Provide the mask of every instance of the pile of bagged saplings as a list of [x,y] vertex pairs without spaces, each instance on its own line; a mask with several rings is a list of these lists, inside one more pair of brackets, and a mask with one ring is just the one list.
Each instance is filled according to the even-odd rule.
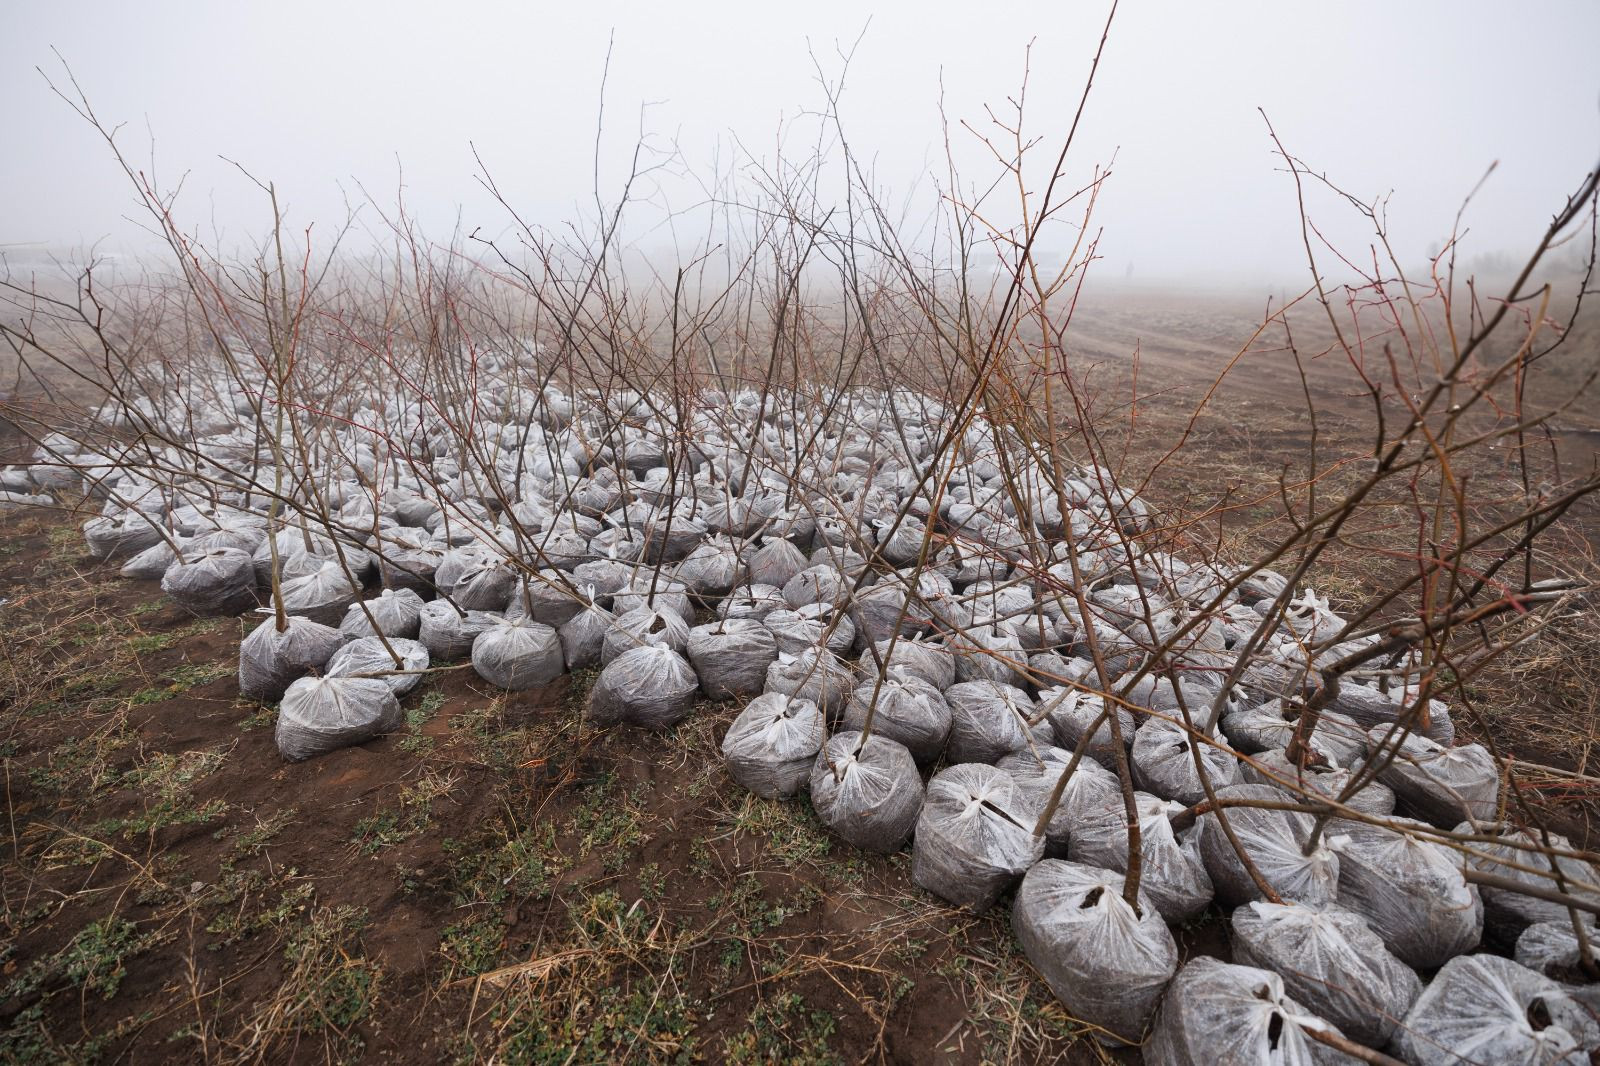
[[[464,659],[492,686],[530,690],[575,670],[598,667],[586,714],[595,725],[673,726],[707,698],[741,705],[721,744],[729,774],[753,793],[779,801],[807,793],[818,818],[849,845],[886,853],[911,845],[913,880],[947,902],[980,912],[1008,896],[1017,940],[1066,1009],[1109,1042],[1145,1041],[1150,1063],[1330,1063],[1371,1048],[1408,1062],[1587,1063],[1600,1041],[1600,988],[1586,972],[1600,877],[1568,843],[1504,823],[1501,765],[1479,744],[1456,744],[1448,707],[1436,701],[1414,712],[1407,685],[1348,675],[1314,720],[1299,720],[1308,672],[1359,645],[1326,601],[1266,570],[1245,574],[1140,548],[1149,511],[1098,467],[1058,477],[983,419],[950,437],[951,412],[912,391],[851,390],[814,396],[712,391],[666,403],[638,393],[596,394],[484,386],[484,417],[465,434],[425,403],[340,401],[317,430],[274,438],[246,398],[219,379],[203,413],[167,411],[153,389],[135,416],[170,429],[174,443],[113,454],[58,435],[42,443],[34,466],[0,471],[6,501],[87,484],[105,505],[83,528],[88,547],[197,613],[264,613],[240,649],[240,692],[279,705],[277,740],[286,759],[304,759],[396,729],[402,700],[430,667]],[[1170,928],[1215,906],[1228,916],[1232,961],[1181,957]]]

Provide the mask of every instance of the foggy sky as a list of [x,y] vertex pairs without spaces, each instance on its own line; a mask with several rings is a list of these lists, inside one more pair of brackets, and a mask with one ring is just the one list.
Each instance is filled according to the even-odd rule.
[[[656,144],[676,143],[687,165],[704,174],[749,155],[770,164],[783,128],[801,142],[815,134],[806,114],[824,106],[815,64],[837,77],[840,51],[857,45],[841,106],[848,136],[890,194],[907,194],[944,175],[939,95],[950,118],[984,125],[983,103],[1002,106],[1019,85],[1027,42],[1033,41],[1029,128],[1055,142],[1068,126],[1107,9],[1103,3],[609,3],[359,2],[187,3],[154,0],[138,3],[6,3],[0,17],[0,93],[8,135],[0,168],[0,249],[14,259],[33,244],[139,250],[131,191],[101,142],[50,90],[35,66],[62,80],[57,48],[138,166],[150,166],[168,184],[187,172],[179,216],[237,239],[260,235],[268,219],[259,194],[222,156],[277,184],[296,224],[337,225],[350,197],[391,205],[399,190],[430,234],[446,239],[453,226],[504,233],[509,220],[475,183],[474,146],[523,216],[547,226],[593,209],[595,125],[608,40],[614,33],[600,188],[612,195],[641,122]],[[1447,231],[1458,204],[1494,160],[1500,166],[1469,212],[1469,251],[1522,253],[1600,153],[1600,5],[1591,0],[1513,5],[1479,2],[1187,3],[1132,0],[1120,9],[1074,156],[1072,175],[1086,180],[1095,163],[1117,158],[1098,213],[1106,275],[1260,282],[1305,274],[1292,185],[1275,158],[1258,107],[1264,107],[1289,149],[1363,198],[1394,192],[1388,207],[1397,248],[1413,261]],[[993,175],[974,138],[956,130],[955,151],[970,181]],[[1340,238],[1365,243],[1324,200],[1317,209]],[[659,189],[676,207],[696,191],[680,180]]]

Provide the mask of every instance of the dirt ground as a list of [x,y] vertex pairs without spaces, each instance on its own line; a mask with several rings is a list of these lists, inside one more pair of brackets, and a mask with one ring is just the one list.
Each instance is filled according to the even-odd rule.
[[[578,1063],[622,1062],[1137,1062],[1137,1052],[1107,1052],[1055,1002],[1014,944],[1004,903],[978,919],[948,908],[909,882],[910,855],[867,856],[830,839],[803,799],[787,805],[754,799],[724,776],[717,747],[736,706],[709,704],[672,733],[581,732],[578,716],[591,675],[571,675],[544,692],[508,694],[489,689],[465,666],[443,667],[407,699],[403,732],[302,764],[284,764],[273,743],[273,710],[237,698],[236,647],[256,619],[194,619],[168,603],[154,583],[131,582],[87,558],[74,517],[53,512],[0,513],[0,742],[8,814],[0,833],[0,1062],[295,1061]],[[1236,351],[1262,307],[1255,301],[1128,293],[1083,314],[1081,358],[1104,361],[1108,395],[1133,372],[1126,355],[1136,344],[1148,397],[1127,438],[1132,470],[1183,423],[1205,384]],[[1193,448],[1158,474],[1151,494],[1197,506],[1206,494],[1247,496],[1306,450],[1310,429],[1285,398],[1300,388],[1292,365],[1263,349],[1196,427]],[[1463,721],[1538,761],[1586,773],[1600,730],[1588,661],[1578,653],[1538,656],[1484,683],[1485,715]],[[1569,776],[1530,780],[1564,829],[1586,840],[1596,796]],[[1359,401],[1319,364],[1311,373],[1328,410],[1319,432],[1350,448],[1364,429]],[[1224,916],[1213,910],[1178,933],[1185,952],[1224,952]],[[1229,509],[1220,537],[1259,535],[1269,517]],[[1595,528],[1593,509],[1575,515],[1569,550],[1581,558]],[[1336,572],[1329,588],[1348,597],[1381,575]],[[1591,634],[1552,632],[1556,648],[1592,648]],[[1590,414],[1569,418],[1581,463]]]

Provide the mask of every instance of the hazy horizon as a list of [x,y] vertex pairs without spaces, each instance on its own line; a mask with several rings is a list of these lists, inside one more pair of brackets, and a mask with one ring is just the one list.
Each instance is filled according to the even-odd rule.
[[[160,3],[89,11],[30,5],[5,17],[0,76],[19,149],[0,164],[0,252],[14,263],[74,247],[137,255],[148,243],[134,222],[132,190],[96,134],[54,95],[35,67],[64,82],[57,49],[134,163],[169,185],[185,176],[177,213],[189,227],[234,242],[260,236],[267,222],[264,200],[233,163],[278,186],[296,230],[313,222],[324,235],[367,195],[386,210],[400,194],[429,236],[506,232],[511,220],[478,184],[474,148],[520,215],[552,229],[595,214],[596,127],[607,48],[612,48],[598,180],[601,197],[614,198],[640,129],[655,152],[674,145],[677,158],[650,179],[629,237],[642,255],[671,257],[675,237],[660,221],[705,199],[704,183],[731,169],[748,172],[805,154],[827,132],[814,116],[827,103],[818,78],[836,79],[854,49],[840,104],[846,135],[888,203],[905,206],[904,228],[914,236],[946,174],[940,104],[950,120],[952,150],[967,183],[987,185],[997,168],[962,121],[987,130],[984,103],[1003,108],[1019,86],[1030,39],[1029,129],[1055,145],[1070,123],[1108,4],[1038,12],[1022,4],[992,6],[982,17],[953,5],[880,5],[870,20],[851,4],[820,4],[790,16],[716,3],[684,12],[601,4],[556,9],[482,3],[443,13],[416,3],[320,7],[297,1],[268,9]],[[1094,223],[1103,230],[1099,275],[1110,280],[1279,283],[1306,275],[1294,193],[1257,108],[1264,108],[1289,150],[1362,199],[1386,194],[1397,253],[1415,263],[1448,232],[1458,206],[1492,163],[1500,164],[1468,210],[1466,258],[1521,255],[1600,153],[1600,72],[1589,56],[1600,35],[1600,5],[1570,2],[1541,5],[1537,17],[1506,22],[1490,4],[1348,4],[1302,11],[1246,2],[1224,10],[1127,4],[1119,10],[1066,177],[1075,188],[1115,158]],[[1313,216],[1341,246],[1364,247],[1367,237],[1325,198],[1312,201]],[[370,206],[358,214],[358,233],[382,234],[383,222]]]

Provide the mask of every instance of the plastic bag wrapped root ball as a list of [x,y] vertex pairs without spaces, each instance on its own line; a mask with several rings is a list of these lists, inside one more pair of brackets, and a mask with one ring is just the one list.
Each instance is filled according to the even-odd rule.
[[254,566],[250,555],[235,548],[218,548],[203,552],[190,552],[173,562],[162,577],[161,588],[179,607],[199,615],[233,615],[254,607],[256,603]]
[[[1039,704],[1052,728],[1057,745],[1069,751],[1075,751],[1088,735],[1084,755],[1114,772],[1117,764],[1117,743],[1107,714],[1102,717],[1106,705],[1101,696],[1066,687],[1053,687],[1040,693]],[[1127,710],[1117,706],[1115,710],[1124,748],[1132,743],[1135,736],[1135,720]]]
[[768,667],[778,658],[777,642],[771,631],[761,622],[753,619],[726,619],[689,629],[685,651],[699,678],[701,688],[710,700],[751,697],[763,691]]
[[517,585],[516,575],[502,560],[492,557],[480,557],[462,570],[451,589],[451,596],[462,609],[499,613],[505,610]]
[[1047,721],[1029,723],[1039,712],[1033,700],[1022,689],[990,681],[956,683],[944,692],[951,711],[951,725],[946,757],[953,763],[972,762],[992,764],[1010,753],[1032,747],[1036,749],[1051,745],[1054,739],[1053,730]]
[[569,579],[558,569],[542,569],[532,578],[521,578],[515,584],[505,612],[508,619],[524,618],[553,627],[558,627],[579,613],[589,601],[580,587],[574,587]]
[[[1308,855],[1305,848],[1315,825],[1312,816],[1303,813],[1259,807],[1230,805],[1222,808],[1234,837],[1266,884],[1284,901],[1316,905],[1334,902],[1340,886],[1339,840],[1330,840],[1326,833]],[[1225,831],[1216,811],[1201,813],[1197,825],[1201,854],[1220,902],[1227,906],[1238,906],[1264,897]],[[1237,785],[1216,789],[1218,801],[1280,803],[1286,798],[1280,790],[1266,785]]]
[[284,610],[290,614],[306,617],[329,626],[339,626],[348,607],[359,597],[359,588],[338,559],[330,559],[319,563],[312,571],[282,581],[279,590]]
[[[1285,710],[1280,699],[1237,708],[1225,714],[1221,721],[1222,732],[1239,752],[1250,754],[1288,747],[1300,725],[1300,715],[1292,709]],[[1307,739],[1308,747],[1338,766],[1351,766],[1363,759],[1368,751],[1369,739],[1365,730],[1350,719],[1330,711],[1322,711]]]
[[847,615],[830,604],[815,603],[806,605],[794,610],[785,609],[775,610],[761,620],[775,638],[777,650],[782,654],[797,655],[816,647],[823,646],[836,655],[844,656],[854,645],[855,630]]
[[894,641],[892,649],[888,640],[879,641],[860,657],[860,668],[876,672],[878,661],[882,661],[887,673],[920,677],[943,693],[955,685],[956,667],[955,658],[950,649],[941,643],[910,638],[899,638]]
[[480,633],[474,640],[471,657],[474,670],[484,680],[497,687],[513,691],[521,691],[547,685],[561,676],[565,669],[562,647],[556,630],[545,624],[520,620],[503,622]]
[[1484,926],[1484,908],[1477,888],[1465,880],[1461,856],[1441,846],[1391,828],[1342,821],[1335,831],[1344,838],[1339,847],[1340,865],[1338,904],[1361,915],[1398,958],[1419,971],[1434,968],[1480,944]]
[[1180,725],[1161,719],[1151,719],[1138,730],[1133,741],[1131,758],[1134,783],[1144,791],[1188,805],[1199,803],[1208,797],[1192,750],[1198,747],[1200,759],[1213,791],[1234,784],[1238,779],[1239,770],[1237,758],[1226,749],[1200,741]]
[[1202,955],[1187,963],[1168,989],[1144,1054],[1149,1066],[1217,1066],[1355,1066],[1356,1060],[1308,1036],[1308,1029],[1344,1035],[1332,1023],[1316,1015],[1286,992],[1283,979],[1277,973],[1247,965],[1230,964]]
[[[1596,983],[1583,969],[1583,949],[1573,924],[1569,919],[1537,922],[1527,927],[1517,939],[1514,956],[1516,962],[1565,986],[1575,999],[1587,1006],[1600,1019],[1600,983]],[[1600,929],[1593,914],[1581,914],[1583,929],[1591,958],[1600,942]]]
[[604,664],[608,664],[626,651],[645,645],[658,645],[668,647],[681,653],[687,645],[690,626],[682,617],[669,610],[640,606],[617,615],[614,623],[603,637],[600,660]]
[[832,720],[843,710],[855,686],[855,679],[849,668],[832,653],[822,649],[814,649],[796,656],[780,655],[767,669],[766,690],[803,698],[815,704]]
[[885,853],[897,851],[911,834],[924,799],[924,788],[911,753],[900,743],[876,734],[864,740],[858,731],[835,733],[821,748],[811,770],[810,787],[812,805],[821,820],[843,841],[864,850]]
[[425,604],[419,615],[419,639],[427,648],[434,661],[455,661],[469,656],[478,635],[502,622],[502,616],[479,611],[461,612],[446,600],[433,600]]
[[850,600],[852,582],[836,566],[826,563],[806,567],[782,585],[782,594],[787,604],[794,609],[813,603],[844,604]]
[[[1061,797],[1046,827],[1046,857],[1067,858],[1072,831],[1089,812],[1120,798],[1116,777],[1093,760],[1081,758],[1062,789]],[[1021,749],[1002,757],[996,765],[1010,773],[1016,786],[1018,802],[1035,821],[1043,815],[1066,768],[1071,762],[1072,754],[1056,746],[1040,744],[1033,749]]]
[[1157,910],[1141,892],[1138,912],[1123,897],[1124,875],[1099,868],[1062,860],[1044,859],[1033,866],[1024,877],[1012,908],[1012,924],[1021,948],[1071,1016],[1098,1027],[1100,1040],[1138,1044],[1178,966],[1178,946]]
[[404,714],[389,684],[379,679],[348,677],[301,678],[289,686],[281,701],[275,734],[278,747],[285,760],[300,761],[341,748],[362,743],[400,728]]
[[[1600,868],[1567,855],[1541,854],[1547,838],[1550,848],[1574,852],[1570,839],[1555,833],[1541,834],[1506,823],[1464,822],[1454,828],[1456,833],[1492,838],[1475,843],[1465,862],[1474,870],[1534,890],[1563,892],[1592,907],[1600,904]],[[1496,945],[1509,948],[1528,925],[1541,921],[1568,922],[1568,908],[1561,903],[1533,896],[1510,887],[1484,885],[1478,887],[1483,903],[1485,937]],[[1561,875],[1560,885],[1554,875],[1558,868]]]
[[148,549],[161,541],[160,535],[143,515],[132,512],[127,512],[116,516],[98,516],[88,519],[83,526],[83,530],[87,549],[94,558],[101,560],[134,555]]
[[761,584],[747,584],[734,589],[718,605],[717,616],[722,619],[746,619],[760,621],[775,611],[789,609],[779,590],[776,586]]
[[652,729],[667,729],[691,714],[699,683],[692,667],[677,650],[661,645],[645,645],[624,652],[603,669],[592,687],[585,713],[586,720],[593,725],[630,724]]
[[1452,827],[1464,819],[1493,820],[1498,807],[1500,772],[1491,754],[1479,743],[1448,748],[1415,733],[1403,737],[1390,726],[1376,726],[1370,732],[1372,760],[1384,766],[1377,778],[1395,792],[1398,810],[1442,828]]
[[417,641],[398,637],[388,639],[389,646],[400,659],[399,664],[377,637],[362,637],[354,640],[338,650],[328,662],[325,672],[327,676],[373,676],[385,681],[399,698],[406,695],[421,682],[430,665],[430,657],[426,647]]
[[[1282,789],[1286,796],[1302,797],[1308,800],[1324,797],[1336,801],[1352,778],[1354,770],[1312,767],[1302,769],[1291,763],[1282,748],[1258,753],[1241,764],[1240,776],[1243,783],[1270,785]],[[1344,801],[1351,810],[1384,818],[1394,812],[1395,793],[1376,779],[1367,779],[1357,792]]]
[[1256,901],[1235,909],[1230,919],[1234,961],[1274,971],[1282,976],[1288,992],[1358,1043],[1377,1048],[1385,1046],[1423,987],[1415,972],[1390,952],[1384,942],[1357,913],[1335,906],[1310,907]]
[[130,557],[119,570],[120,576],[145,580],[160,580],[178,558],[179,554],[184,553],[192,544],[191,539],[169,532],[172,543],[164,539]]
[[[1197,830],[1191,829],[1182,836],[1173,827],[1171,817],[1183,809],[1181,805],[1144,793],[1135,793],[1135,804],[1138,820],[1142,863],[1141,892],[1168,922],[1183,922],[1195,917],[1209,905],[1215,893],[1199,850]],[[1084,810],[1068,836],[1068,856],[1072,861],[1123,873],[1128,869],[1129,843],[1126,808],[1113,774],[1103,770],[1112,791],[1098,806]]]
[[312,670],[321,670],[345,641],[343,636],[337,629],[300,617],[288,616],[283,629],[278,630],[276,618],[269,618],[254,630],[241,642],[239,656],[239,686],[242,697],[270,703],[281,698],[291,683]]
[[725,764],[734,780],[753,793],[766,799],[783,799],[795,796],[806,788],[811,770],[827,732],[823,715],[813,702],[776,693],[764,693],[751,701],[735,718],[724,737],[721,748]]
[[374,636],[375,630],[388,637],[414,639],[418,636],[424,601],[418,593],[410,589],[384,589],[380,594],[361,603],[351,604],[339,626],[340,631],[349,639]]
[[926,682],[917,677],[889,677],[881,680],[868,679],[854,689],[845,709],[843,724],[845,729],[864,730],[870,714],[872,732],[905,745],[919,765],[930,765],[943,752],[951,726],[951,710],[943,695]]
[[745,568],[732,541],[728,537],[716,536],[693,548],[674,570],[675,578],[686,586],[694,595],[703,599],[713,599],[721,597],[746,580]]
[[1014,632],[991,625],[978,625],[949,637],[949,645],[955,659],[957,681],[967,682],[985,679],[1016,686],[1026,684],[1028,653]]
[[781,589],[809,566],[803,552],[788,540],[768,538],[761,547],[749,554],[746,560],[750,582],[773,586]]
[[561,642],[564,659],[569,669],[577,671],[592,666],[601,661],[605,637],[615,625],[615,616],[604,608],[594,604],[589,604],[573,617],[558,627],[557,632]]
[[917,885],[950,903],[980,914],[993,905],[994,901],[1044,855],[1045,836],[1032,833],[1037,818],[1031,818],[1008,772],[986,764],[968,763],[949,766],[930,779],[914,834],[912,878]]
[[1394,1050],[1408,1062],[1423,1066],[1446,1066],[1465,1062],[1535,1064],[1539,1066],[1588,1066],[1591,1052],[1600,1046],[1600,1021],[1556,982],[1505,958],[1484,954],[1456,957],[1444,965],[1411,1007],[1395,1034]]

